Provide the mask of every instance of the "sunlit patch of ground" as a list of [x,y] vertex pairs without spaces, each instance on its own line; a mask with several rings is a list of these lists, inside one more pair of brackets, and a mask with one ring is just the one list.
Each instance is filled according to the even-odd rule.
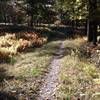
[[[61,70],[59,74],[60,86],[59,90],[58,88],[57,100],[68,100],[75,99],[75,100],[80,98],[82,100],[99,100],[100,96],[100,72],[99,68],[98,68],[92,63],[88,62],[88,60],[86,60],[86,58],[84,58],[84,55],[83,56],[84,59],[81,60],[80,58],[79,60],[80,50],[80,45],[85,42],[83,39],[78,38],[79,39],[71,40],[66,40],[65,43],[65,56],[62,58],[60,64],[61,62]],[[83,40],[83,43],[82,41]]]

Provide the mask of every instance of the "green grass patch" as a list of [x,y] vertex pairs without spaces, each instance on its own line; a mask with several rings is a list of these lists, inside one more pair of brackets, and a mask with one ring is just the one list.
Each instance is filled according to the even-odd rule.
[[42,74],[43,70],[44,69],[38,68],[33,68],[32,73],[33,76],[36,77],[40,76]]
[[13,56],[9,58],[10,60],[10,64],[14,65],[17,61],[16,57],[14,56]]

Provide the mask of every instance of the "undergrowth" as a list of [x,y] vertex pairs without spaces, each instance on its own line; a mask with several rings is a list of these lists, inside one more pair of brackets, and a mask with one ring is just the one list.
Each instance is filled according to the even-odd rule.
[[[62,58],[60,64],[61,62],[61,70],[59,76],[59,80],[61,84],[60,88],[58,89],[57,100],[71,100],[75,99],[76,100],[76,99],[83,100],[99,100],[100,95],[98,95],[99,91],[100,91],[99,87],[100,83],[100,73],[99,68],[97,68],[94,64],[89,62],[86,58],[85,59],[83,55],[83,57],[85,60],[81,60],[79,57],[80,50],[79,49],[82,42],[82,39],[76,39],[74,40],[66,40],[65,43],[65,53],[66,55]],[[69,50],[66,49],[70,48],[69,49]],[[68,52],[69,51],[71,52]]]
[[[50,63],[54,53],[58,48],[60,43],[62,42],[60,41],[51,41],[53,42],[49,42],[43,46],[38,48],[31,48],[31,50],[27,52],[23,53],[25,52],[19,54],[15,57],[13,58],[12,56],[11,61],[12,64],[7,65],[7,68],[5,69],[5,73],[7,77],[10,76],[12,77],[13,76],[12,80],[11,78],[10,80],[5,77],[3,77],[5,78],[1,80],[3,81],[2,84],[3,84],[2,89],[3,91],[7,91],[12,94],[12,92],[14,96],[18,98],[18,100],[24,100],[25,98],[25,96],[29,96],[31,98],[35,98],[39,88],[39,86],[41,82],[42,77],[48,72],[48,67]],[[22,92],[23,90],[23,95],[19,95],[22,94],[21,90]],[[14,90],[14,94],[13,92]],[[20,99],[21,98],[23,99]]]

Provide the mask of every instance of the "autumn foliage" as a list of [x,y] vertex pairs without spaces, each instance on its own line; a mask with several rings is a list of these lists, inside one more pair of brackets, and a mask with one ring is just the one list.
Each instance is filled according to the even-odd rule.
[[5,56],[3,57],[8,56],[16,55],[19,51],[22,51],[30,47],[39,46],[40,46],[47,42],[47,37],[44,37],[39,34],[40,33],[30,32],[21,32],[17,33],[13,33],[13,34],[8,33],[7,32],[5,36],[0,36],[0,56]]

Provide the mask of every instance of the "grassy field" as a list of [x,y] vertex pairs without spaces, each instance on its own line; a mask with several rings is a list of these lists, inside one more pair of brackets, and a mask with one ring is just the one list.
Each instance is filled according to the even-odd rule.
[[66,40],[65,43],[65,55],[61,60],[60,64],[61,68],[61,70],[59,74],[60,86],[59,90],[58,88],[57,100],[77,100],[75,99],[84,100],[99,100],[100,98],[100,72],[99,68],[98,68],[92,63],[88,62],[88,61],[83,55],[82,59],[83,58],[81,61],[79,57],[80,53],[80,45],[81,45],[83,40],[79,38],[78,39],[72,40]]

